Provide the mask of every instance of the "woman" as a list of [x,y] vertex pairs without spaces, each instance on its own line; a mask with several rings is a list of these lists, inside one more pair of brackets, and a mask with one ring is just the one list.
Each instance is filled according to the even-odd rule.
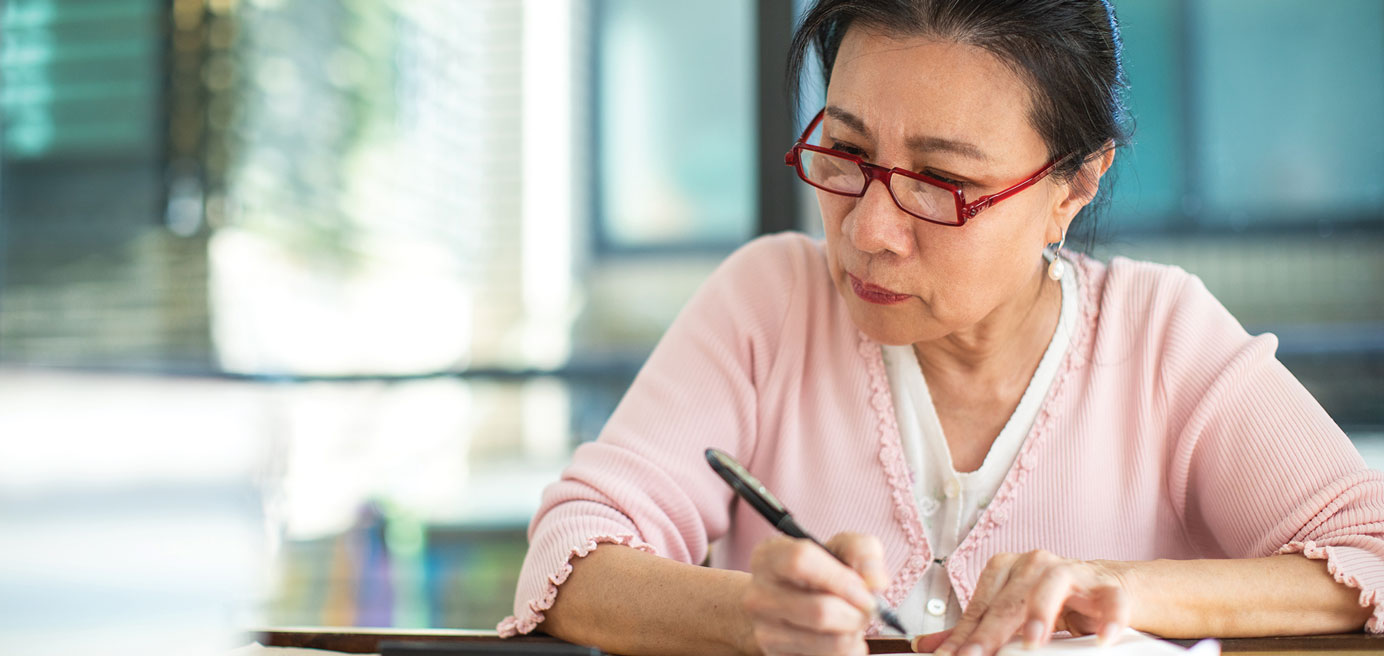
[[[816,187],[826,244],[789,234],[758,239],[728,258],[677,318],[595,443],[580,447],[562,480],[545,491],[506,636],[535,629],[619,653],[864,653],[875,591],[897,608],[920,651],[980,656],[1016,637],[1041,644],[1055,631],[1107,635],[1130,627],[1168,637],[1241,636],[1384,630],[1384,479],[1368,469],[1340,430],[1273,356],[1273,336],[1250,337],[1195,278],[1178,269],[1117,259],[1107,265],[1061,253],[1070,226],[1092,199],[1122,137],[1118,32],[1112,10],[1100,0],[817,1],[794,39],[793,80],[809,44],[820,54],[827,77],[826,108],[788,155],[801,178]],[[732,454],[778,495],[810,532],[841,533],[828,543],[849,567],[810,543],[780,537],[707,469],[701,451],[712,445]]]

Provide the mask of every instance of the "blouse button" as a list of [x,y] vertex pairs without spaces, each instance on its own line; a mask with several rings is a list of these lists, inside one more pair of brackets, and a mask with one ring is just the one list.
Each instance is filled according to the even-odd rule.
[[941,617],[946,611],[946,603],[944,600],[937,598],[933,598],[928,601],[926,605],[926,610],[930,615]]
[[946,498],[950,499],[956,497],[960,491],[960,484],[958,480],[953,478],[947,480],[943,487],[943,491]]

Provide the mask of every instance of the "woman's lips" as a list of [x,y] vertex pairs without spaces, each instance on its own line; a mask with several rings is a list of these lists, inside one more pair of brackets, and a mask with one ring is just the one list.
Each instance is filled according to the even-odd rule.
[[903,302],[908,299],[910,295],[894,293],[890,290],[870,284],[864,282],[855,276],[848,273],[853,291],[862,299],[868,302],[881,305],[891,305]]

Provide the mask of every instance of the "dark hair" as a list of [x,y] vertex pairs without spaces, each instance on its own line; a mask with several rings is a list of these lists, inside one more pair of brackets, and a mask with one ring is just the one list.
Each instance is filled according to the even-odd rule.
[[[1053,175],[1070,181],[1090,158],[1127,143],[1131,129],[1123,99],[1126,84],[1121,57],[1122,46],[1114,10],[1106,0],[817,0],[805,15],[794,36],[788,57],[787,78],[793,107],[798,107],[802,96],[801,80],[809,47],[814,48],[822,66],[823,90],[829,84],[831,71],[844,36],[853,24],[890,34],[928,36],[984,48],[1012,67],[1028,82],[1034,100],[1029,120],[1047,144],[1050,159],[1074,153]],[[1089,247],[1094,238],[1094,215],[1108,198],[1104,190],[1076,217]]]

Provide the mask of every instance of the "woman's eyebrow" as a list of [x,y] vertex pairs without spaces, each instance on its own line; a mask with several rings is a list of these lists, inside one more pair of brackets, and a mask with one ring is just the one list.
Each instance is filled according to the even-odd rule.
[[911,150],[928,152],[939,151],[949,152],[954,154],[984,162],[988,162],[989,158],[974,145],[970,143],[936,137],[919,137],[915,136],[910,138],[905,142]]
[[[914,136],[907,139],[906,144],[911,150],[927,152],[934,152],[939,151],[948,152],[980,161],[989,161],[989,157],[984,154],[978,147],[971,143],[937,137],[928,137]],[[826,106],[826,114],[844,124],[849,128],[868,137],[873,138],[872,133],[861,119],[848,111],[836,106]]]

